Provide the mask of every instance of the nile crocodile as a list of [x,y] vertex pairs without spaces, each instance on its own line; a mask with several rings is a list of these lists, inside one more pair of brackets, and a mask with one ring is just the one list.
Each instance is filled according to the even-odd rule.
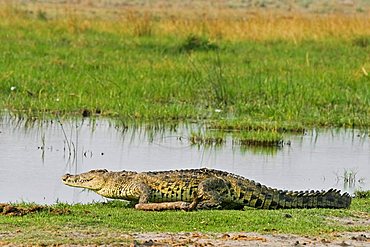
[[73,175],[67,174],[62,177],[64,184],[75,187],[85,188],[96,192],[96,193],[108,198],[128,200],[134,202],[137,209],[150,210],[182,209],[186,210],[214,208],[225,209],[241,209],[246,206],[263,209],[298,208],[349,208],[352,199],[348,193],[341,194],[339,190],[331,189],[327,191],[287,191],[279,190],[267,187],[256,182],[234,174],[222,171],[204,168],[204,169],[175,170],[171,171],[145,172],[122,171],[116,172],[104,170],[92,170],[88,172],[77,175]]

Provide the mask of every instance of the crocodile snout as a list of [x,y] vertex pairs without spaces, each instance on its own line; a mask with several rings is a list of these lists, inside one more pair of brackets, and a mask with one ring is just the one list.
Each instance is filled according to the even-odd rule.
[[69,179],[71,175],[70,174],[66,174],[62,176],[62,181],[64,181],[64,182],[68,180]]

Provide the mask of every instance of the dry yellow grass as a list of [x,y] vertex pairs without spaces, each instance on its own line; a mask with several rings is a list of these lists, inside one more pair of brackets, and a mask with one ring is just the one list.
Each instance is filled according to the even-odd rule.
[[245,18],[228,19],[226,18],[208,18],[207,16],[197,19],[188,20],[184,19],[172,20],[162,20],[159,24],[159,31],[162,33],[172,33],[179,35],[191,33],[207,35],[214,38],[221,38],[233,40],[245,39],[254,40],[266,40],[277,39],[297,41],[305,39],[319,39],[331,37],[336,38],[347,38],[355,36],[370,35],[370,18],[354,16],[335,15],[319,16],[292,14],[288,16],[271,14],[258,14]]
[[9,24],[13,25],[19,21],[22,25],[30,25],[24,19],[46,17],[49,24],[75,32],[91,29],[109,32],[131,34],[136,36],[153,35],[170,35],[185,37],[191,34],[207,36],[212,39],[237,40],[254,40],[258,41],[271,40],[287,40],[295,42],[310,39],[317,40],[329,38],[351,38],[359,36],[370,36],[370,17],[366,13],[348,14],[342,13],[324,14],[304,13],[300,11],[293,12],[276,9],[263,10],[224,7],[221,3],[210,6],[202,6],[202,10],[196,7],[199,1],[195,1],[195,6],[182,5],[177,1],[173,4],[165,2],[161,5],[156,0],[152,6],[140,6],[138,1],[124,5],[104,5],[105,1],[84,0],[74,4],[68,3],[64,4],[60,3],[56,4],[35,1],[27,4],[14,3],[17,1],[4,1],[0,8],[0,14],[2,25]]

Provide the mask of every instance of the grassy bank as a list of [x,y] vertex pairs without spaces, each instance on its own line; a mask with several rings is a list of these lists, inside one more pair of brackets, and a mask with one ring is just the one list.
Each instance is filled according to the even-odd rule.
[[[0,216],[1,223],[0,228],[1,244],[5,243],[50,244],[105,244],[132,241],[124,237],[125,233],[134,232],[235,232],[250,231],[264,233],[288,233],[301,235],[324,236],[345,231],[363,231],[368,232],[370,228],[369,221],[370,203],[368,199],[354,199],[350,210],[309,209],[285,210],[257,210],[249,209],[242,211],[227,210],[223,211],[216,210],[189,212],[174,211],[158,212],[147,212],[137,211],[131,208],[127,208],[123,202],[115,201],[104,204],[98,203],[86,205],[71,205],[59,204],[22,216]],[[22,205],[26,208],[36,207],[31,205]]]
[[370,99],[369,82],[370,60],[370,18],[362,16],[330,15],[312,16],[255,15],[248,18],[236,18],[198,16],[173,18],[133,12],[123,12],[114,19],[86,18],[74,12],[54,18],[48,18],[48,12],[29,12],[4,5],[1,10],[0,31],[0,107],[31,115],[52,114],[68,115],[85,113],[119,117],[124,119],[146,121],[190,120],[211,121],[215,126],[241,129],[250,127],[271,130],[321,126],[369,127]]
[[138,120],[212,120],[217,124],[221,123],[231,128],[238,128],[242,125],[271,128],[325,126],[368,127],[370,112],[369,72],[370,68],[370,18],[334,15],[316,17],[312,16],[254,16],[249,19],[232,18],[222,19],[199,18],[174,20],[170,18],[150,16],[143,17],[140,13],[122,15],[119,20],[85,19],[75,14],[52,19],[12,8],[1,8],[0,33],[0,103],[1,107],[34,115],[45,113],[66,115],[81,114],[86,109],[89,113]]

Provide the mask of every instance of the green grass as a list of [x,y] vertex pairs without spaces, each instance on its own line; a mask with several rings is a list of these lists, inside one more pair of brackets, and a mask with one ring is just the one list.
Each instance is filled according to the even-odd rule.
[[283,136],[282,134],[277,132],[255,131],[249,131],[239,134],[235,134],[233,140],[234,144],[237,144],[247,146],[253,146],[272,147],[281,147],[284,145]]
[[[76,205],[57,204],[40,212],[19,216],[0,216],[1,223],[0,227],[1,243],[53,244],[72,243],[96,244],[101,243],[114,243],[125,240],[122,236],[126,233],[135,232],[233,232],[250,231],[264,233],[288,233],[302,235],[322,235],[344,231],[370,231],[370,226],[365,224],[343,224],[343,221],[368,219],[370,211],[370,204],[368,199],[354,199],[350,210],[311,209],[281,210],[261,210],[247,209],[243,211],[227,210],[210,210],[190,212],[175,211],[153,212],[138,211],[128,207],[125,203],[117,201],[106,203],[96,203],[85,205],[76,204]],[[29,205],[19,205],[25,207]]]
[[0,107],[34,116],[45,114],[73,115],[80,114],[85,110],[107,116],[139,121],[173,121],[188,120],[203,121],[232,128],[263,128],[267,126],[274,129],[299,129],[319,126],[332,127],[350,127],[369,128],[370,99],[369,78],[362,70],[369,71],[369,37],[306,39],[295,42],[288,40],[275,39],[256,41],[245,39],[226,40],[221,38],[211,42],[202,36],[164,34],[160,35],[150,34],[141,36],[113,29],[105,29],[93,24],[83,29],[81,23],[73,19],[67,24],[61,20],[50,21],[23,17],[14,21],[0,19]]
[[199,133],[193,132],[188,139],[192,145],[217,146],[221,146],[226,144],[228,135],[232,138],[232,144],[236,146],[243,146],[278,147],[282,147],[284,144],[283,136],[281,133],[273,131],[237,131],[231,134],[227,135],[225,131],[215,130],[217,131],[205,131],[205,133]]
[[358,198],[365,198],[370,199],[370,190],[365,191],[361,190],[357,190],[356,192],[355,190],[355,196]]

